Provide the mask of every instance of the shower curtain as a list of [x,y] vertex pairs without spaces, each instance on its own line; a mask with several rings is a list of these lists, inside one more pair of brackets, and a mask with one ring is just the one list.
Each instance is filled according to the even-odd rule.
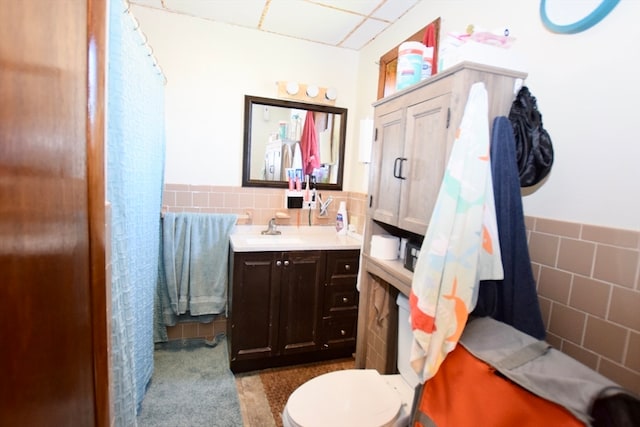
[[150,52],[122,1],[111,1],[109,5],[109,32],[107,106],[107,199],[111,206],[111,379],[113,387],[113,407],[116,426],[135,426],[137,412],[153,370],[153,319],[154,299],[157,280],[165,147],[164,118],[164,78],[150,58]]

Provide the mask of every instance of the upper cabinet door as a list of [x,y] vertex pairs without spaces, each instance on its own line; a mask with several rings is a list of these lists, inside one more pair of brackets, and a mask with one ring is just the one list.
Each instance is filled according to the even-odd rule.
[[371,195],[370,207],[373,218],[382,222],[397,225],[399,201],[401,190],[402,180],[398,178],[402,161],[404,141],[404,108],[393,109],[393,105],[388,106],[392,108],[381,108],[376,110],[375,121],[375,127],[376,137],[374,143],[374,157],[371,166],[370,179],[373,184]]
[[462,63],[431,78],[375,103],[375,129],[377,133],[372,152],[373,156],[370,174],[370,186],[371,190],[369,216],[377,222],[391,225],[419,235],[425,235],[438,195],[457,129],[463,116],[469,91],[474,82],[483,82],[489,94],[488,107],[490,124],[497,115],[504,115],[509,111],[519,79],[525,78],[527,74],[471,63]]
[[438,194],[447,159],[447,141],[450,94],[446,94],[408,107],[406,115],[405,141],[402,172],[402,189],[400,199],[398,226],[403,229],[419,234],[425,234]]
[[374,158],[371,171],[371,180],[373,184],[370,215],[377,221],[396,226],[418,234],[425,234],[438,191],[446,160],[449,135],[447,134],[450,116],[451,87],[450,78],[431,86],[427,86],[377,107],[375,115],[376,139],[374,143]]

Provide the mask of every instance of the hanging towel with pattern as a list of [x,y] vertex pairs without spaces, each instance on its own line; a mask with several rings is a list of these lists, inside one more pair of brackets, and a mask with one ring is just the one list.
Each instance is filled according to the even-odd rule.
[[410,297],[411,322],[414,336],[411,355],[411,365],[424,382],[433,376],[448,353],[454,349],[461,335],[470,311],[474,308],[477,299],[479,280],[493,278],[503,278],[503,274],[497,230],[491,171],[488,107],[488,95],[483,83],[476,83],[471,88],[461,124],[457,132],[443,180],[415,268]]

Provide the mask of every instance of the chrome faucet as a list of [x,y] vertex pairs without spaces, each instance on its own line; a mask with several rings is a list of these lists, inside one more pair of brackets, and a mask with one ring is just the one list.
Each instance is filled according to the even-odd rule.
[[267,230],[265,230],[261,231],[261,234],[266,235],[280,235],[281,231],[276,230],[277,225],[276,223],[276,219],[272,217],[269,221]]

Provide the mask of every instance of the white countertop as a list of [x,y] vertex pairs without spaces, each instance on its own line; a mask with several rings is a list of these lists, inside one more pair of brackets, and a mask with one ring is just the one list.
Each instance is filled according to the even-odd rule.
[[351,232],[347,235],[338,236],[334,227],[328,226],[278,226],[276,230],[281,231],[281,235],[262,235],[261,231],[265,230],[267,226],[239,225],[234,228],[230,237],[231,249],[236,252],[255,252],[291,250],[334,250],[361,249],[362,241],[362,236]]

